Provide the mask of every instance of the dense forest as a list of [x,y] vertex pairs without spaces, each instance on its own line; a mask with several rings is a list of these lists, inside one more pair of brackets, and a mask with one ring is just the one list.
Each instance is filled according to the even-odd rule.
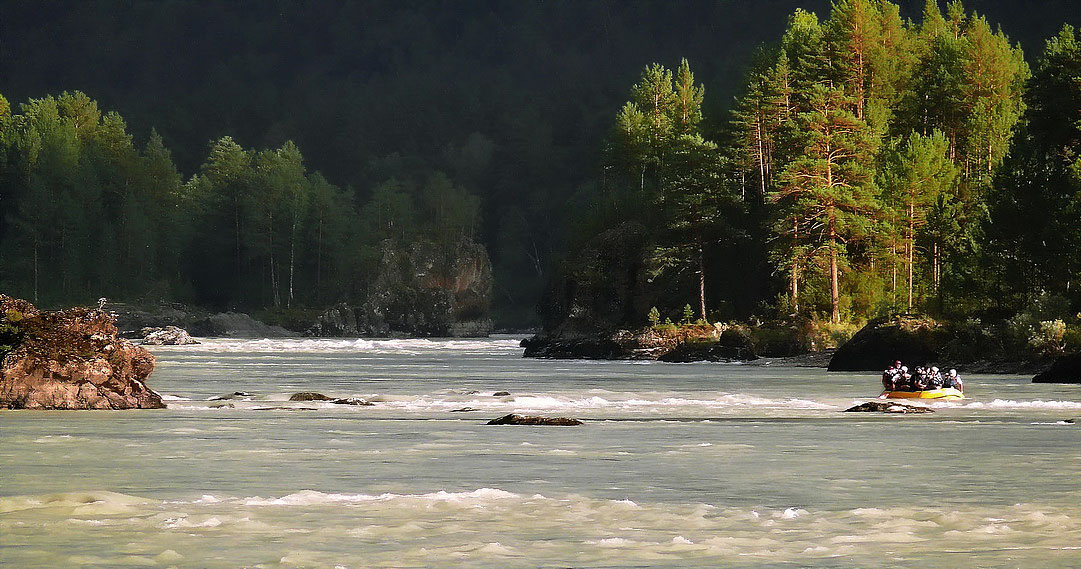
[[[505,321],[525,322],[554,264],[606,229],[633,221],[650,230],[649,270],[666,293],[655,301],[661,313],[678,319],[689,304],[698,318],[795,317],[841,322],[908,310],[947,316],[1005,317],[1035,305],[1066,320],[1081,307],[1080,163],[1081,61],[1076,30],[1066,25],[1030,62],[1000,28],[958,3],[917,7],[873,0],[845,0],[819,12],[795,9],[787,19],[753,3],[718,4],[689,23],[685,2],[617,10],[608,5],[529,7],[502,5],[484,11],[374,9],[378,22],[327,33],[335,46],[357,35],[357,52],[335,49],[305,76],[283,52],[266,47],[286,29],[319,30],[324,18],[358,22],[348,7],[306,11],[290,3],[248,30],[248,40],[206,73],[186,58],[171,77],[195,83],[200,117],[122,92],[184,93],[184,85],[154,86],[147,77],[103,60],[99,74],[80,72],[86,83],[0,102],[0,288],[50,306],[105,296],[126,299],[174,299],[223,308],[316,308],[362,294],[385,238],[451,243],[473,237],[487,245],[496,267],[496,301]],[[153,29],[178,21],[155,49],[203,32],[184,2],[158,12],[152,3],[134,3],[133,15],[84,20],[112,30],[125,18],[147,17]],[[15,93],[49,83],[9,51],[0,61],[26,79]],[[629,83],[627,59],[673,61],[646,66],[623,108],[613,103]],[[296,60],[325,49],[311,32],[287,39]],[[111,101],[129,100],[138,128],[95,100],[94,85]],[[225,4],[210,4],[216,26],[238,23],[246,14]],[[546,9],[561,21],[556,38],[531,29]],[[291,70],[260,90],[254,76],[269,65]],[[33,32],[45,29],[26,6],[7,12]],[[411,28],[419,41],[398,49],[384,35]],[[635,34],[640,18],[651,22],[652,49]],[[475,65],[456,68],[450,60],[466,53]],[[737,47],[718,54],[719,34]],[[612,58],[624,65],[600,80]],[[143,70],[162,60],[149,49]],[[435,96],[447,106],[425,113]],[[1040,47],[1026,26],[1026,46]],[[534,63],[525,70],[510,65],[517,59]],[[69,13],[55,26],[76,26]],[[274,55],[262,60],[252,44]]]
[[204,163],[187,180],[179,173],[156,131],[142,148],[136,147],[122,117],[115,112],[101,113],[96,102],[79,91],[29,100],[13,115],[6,100],[0,98],[0,169],[4,193],[16,205],[1,225],[4,287],[42,303],[84,299],[95,292],[117,299],[182,299],[231,308],[321,306],[356,294],[365,283],[363,275],[379,262],[379,244],[387,238],[408,242],[421,238],[446,247],[473,236],[478,225],[479,200],[440,172],[389,179],[372,189],[370,198],[357,204],[353,195],[306,168],[302,154],[291,141],[276,149],[247,150],[227,136],[213,142]]
[[[651,232],[644,261],[658,311],[647,317],[710,321],[754,316],[776,319],[808,319],[838,325],[898,313],[922,313],[953,320],[1021,318],[1029,328],[1043,326],[1059,345],[1069,327],[1076,336],[1081,296],[1077,281],[1081,271],[1081,48],[1075,28],[1065,24],[1030,67],[1016,43],[956,0],[943,11],[931,0],[916,23],[900,18],[898,5],[870,0],[836,1],[827,19],[797,9],[779,41],[758,53],[743,92],[722,129],[703,129],[703,92],[686,59],[675,70],[656,64],[647,67],[616,118],[606,156],[603,190],[582,222],[581,243],[622,224],[637,223]],[[632,319],[646,322],[645,310]]]

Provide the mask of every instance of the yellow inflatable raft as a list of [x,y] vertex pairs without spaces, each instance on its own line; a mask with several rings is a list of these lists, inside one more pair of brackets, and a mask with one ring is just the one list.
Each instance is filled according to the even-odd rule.
[[955,400],[964,399],[964,393],[954,388],[941,388],[937,389],[914,391],[886,391],[881,394],[879,398],[888,399],[938,399]]

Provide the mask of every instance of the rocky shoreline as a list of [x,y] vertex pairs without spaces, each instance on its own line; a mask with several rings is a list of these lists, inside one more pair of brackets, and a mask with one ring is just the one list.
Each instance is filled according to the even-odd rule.
[[652,328],[637,330],[618,330],[609,334],[580,335],[568,338],[539,334],[522,340],[521,345],[524,349],[524,357],[551,359],[653,360],[680,363],[703,361],[720,362],[735,362],[750,361],[758,359],[753,346],[747,338],[732,334],[726,334],[720,329],[710,326],[687,327],[677,333],[664,333]]
[[524,357],[559,359],[647,360],[673,362],[737,362],[757,366],[825,368],[831,371],[878,372],[896,358],[906,363],[934,365],[944,369],[956,368],[963,373],[1018,375],[1038,374],[1036,381],[1048,382],[1081,383],[1081,356],[1065,356],[1058,359],[1046,357],[1025,359],[1004,357],[960,358],[944,349],[943,331],[928,327],[923,320],[901,317],[871,322],[840,348],[784,355],[760,354],[753,339],[742,333],[725,333],[722,325],[713,334],[705,326],[688,335],[662,334],[651,328],[600,333],[559,334],[542,332],[523,340]]

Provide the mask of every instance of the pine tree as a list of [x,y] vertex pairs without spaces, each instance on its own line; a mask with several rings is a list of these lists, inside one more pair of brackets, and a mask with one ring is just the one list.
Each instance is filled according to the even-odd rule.
[[958,175],[958,169],[947,157],[948,143],[944,135],[936,131],[930,137],[913,132],[902,146],[886,156],[883,176],[886,201],[900,210],[905,233],[904,242],[907,277],[907,306],[910,312],[914,305],[915,272],[914,267],[917,231],[926,225],[929,208],[938,202],[939,196],[951,189]]
[[698,126],[703,117],[701,106],[703,102],[705,90],[703,84],[696,85],[695,80],[688,61],[684,58],[681,62],[675,76],[674,94],[675,98],[672,112],[674,116],[674,135],[686,135],[698,133]]
[[[846,255],[846,241],[868,233],[872,221],[871,217],[879,207],[874,196],[870,170],[875,144],[867,126],[849,111],[853,102],[838,89],[816,84],[809,96],[809,110],[800,114],[797,119],[797,138],[802,144],[802,154],[787,166],[781,175],[778,189],[770,198],[787,213],[778,222],[776,228],[782,235],[788,234],[790,221],[793,233],[805,234],[812,245],[811,255],[825,254],[828,258],[832,322],[840,322],[840,287],[839,274]],[[795,255],[799,247],[793,244],[789,254]],[[793,298],[794,306],[799,298]]]

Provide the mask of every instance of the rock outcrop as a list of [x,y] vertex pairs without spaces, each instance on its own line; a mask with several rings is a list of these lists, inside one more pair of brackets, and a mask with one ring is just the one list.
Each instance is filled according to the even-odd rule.
[[358,406],[374,406],[374,403],[364,399],[358,398],[333,398],[317,392],[299,392],[293,394],[288,401],[295,402],[320,401],[325,401],[334,404]]
[[651,308],[644,292],[648,281],[643,261],[649,238],[647,229],[639,223],[625,223],[595,237],[578,252],[573,259],[560,269],[544,293],[539,308],[543,329],[536,339],[570,340],[600,338],[643,318]]
[[146,345],[187,345],[198,344],[199,342],[192,338],[185,329],[174,326],[167,326],[163,327],[143,327],[140,332],[143,338],[142,343]]
[[854,406],[845,410],[845,412],[876,412],[901,414],[922,413],[931,413],[935,411],[928,407],[910,405],[906,404],[889,401],[871,401],[858,405]]
[[558,417],[554,418],[535,416],[526,416],[515,414],[510,414],[488,421],[487,425],[540,425],[563,426],[572,426],[583,425],[583,422],[572,418],[564,418]]
[[359,305],[341,304],[326,311],[305,334],[313,336],[352,336],[487,337],[491,332],[490,307],[493,281],[491,264],[484,246],[466,239],[447,249],[426,241],[417,241],[405,248],[391,239],[383,242],[383,255],[379,272],[371,284],[363,303]]
[[829,371],[880,371],[897,359],[909,365],[929,363],[938,360],[942,328],[931,319],[900,316],[893,318],[873,320],[856,333],[848,342],[838,348],[831,359],[828,367]]
[[1034,376],[1032,381],[1035,383],[1060,383],[1081,384],[1081,352],[1078,353],[1059,357],[1052,364],[1049,369]]
[[145,339],[145,329],[162,329],[179,328],[194,336],[203,337],[259,338],[291,337],[299,334],[278,326],[269,325],[253,318],[248,314],[236,312],[213,313],[204,309],[178,303],[150,303],[137,305],[109,301],[105,307],[115,319],[123,337],[130,339]]
[[663,332],[649,327],[636,331],[624,330],[587,336],[577,334],[567,337],[552,335],[539,335],[523,340],[521,344],[525,349],[524,357],[564,359],[656,360],[670,362],[712,361],[717,362],[750,361],[757,358],[753,344],[749,338],[740,334],[724,332],[719,328],[709,325],[692,325],[682,327],[670,332]]
[[56,311],[40,311],[27,301],[0,295],[0,408],[15,409],[109,409],[164,408],[161,397],[146,386],[145,381],[155,367],[155,357],[147,350],[119,337],[113,318],[102,310],[79,308]]
[[315,392],[299,392],[293,394],[289,399],[289,401],[297,402],[312,401],[330,401],[332,398],[323,394]]
[[207,310],[179,303],[163,302],[154,303],[150,302],[137,304],[109,301],[103,306],[114,318],[117,326],[123,337],[130,339],[141,339],[145,336],[141,331],[145,328],[163,328],[172,326],[188,330],[193,323],[206,319],[212,314]]
[[278,338],[295,336],[298,335],[282,327],[269,325],[253,318],[247,314],[236,312],[225,312],[211,315],[191,323],[188,328],[192,335],[203,337],[256,338]]

